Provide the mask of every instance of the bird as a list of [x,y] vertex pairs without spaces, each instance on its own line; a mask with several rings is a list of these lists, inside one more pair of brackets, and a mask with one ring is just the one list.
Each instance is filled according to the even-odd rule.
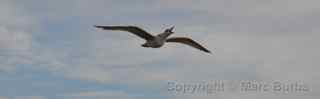
[[137,26],[108,26],[94,25],[94,27],[99,28],[104,30],[108,30],[119,31],[129,32],[147,41],[143,44],[140,46],[147,48],[158,48],[162,47],[165,43],[176,43],[185,44],[200,50],[205,52],[207,53],[211,53],[211,51],[210,51],[201,45],[190,38],[186,37],[168,37],[174,33],[173,30],[175,27],[175,26],[165,29],[165,31],[157,35],[153,35]]

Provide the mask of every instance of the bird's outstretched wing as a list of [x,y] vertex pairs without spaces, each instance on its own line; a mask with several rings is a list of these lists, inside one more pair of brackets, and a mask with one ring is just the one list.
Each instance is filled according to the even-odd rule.
[[168,39],[167,38],[166,42],[174,42],[179,43],[186,44],[193,47],[208,53],[212,53],[204,47],[199,44],[193,40],[189,38],[183,37],[173,37]]
[[106,30],[114,30],[125,31],[130,32],[146,40],[150,40],[154,39],[154,36],[153,36],[144,30],[138,27],[134,26],[95,26],[96,28],[100,28]]

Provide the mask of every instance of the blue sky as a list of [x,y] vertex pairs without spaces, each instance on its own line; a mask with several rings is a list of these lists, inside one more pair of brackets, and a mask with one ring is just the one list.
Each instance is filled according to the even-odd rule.
[[[50,0],[30,0],[26,1],[16,0],[0,0],[0,99],[128,99],[208,99],[217,98],[224,99],[237,98],[254,99],[258,98],[295,99],[316,99],[320,95],[319,62],[320,56],[319,52],[320,12],[319,1],[315,0],[186,0]],[[284,94],[262,93],[247,94],[230,92],[208,95],[195,94],[191,95],[175,95],[167,91],[169,81],[176,81],[181,83],[211,81],[214,80],[225,80],[232,81],[249,80],[272,81],[300,81],[312,87],[312,91],[302,95],[295,93]],[[165,28],[176,26],[174,36],[184,36],[191,37],[211,50],[213,54],[207,54],[187,46],[178,44],[169,44],[159,49],[151,49],[139,47],[144,41],[131,34],[123,32],[105,31],[94,28],[93,25],[137,25],[154,34],[162,33]]]

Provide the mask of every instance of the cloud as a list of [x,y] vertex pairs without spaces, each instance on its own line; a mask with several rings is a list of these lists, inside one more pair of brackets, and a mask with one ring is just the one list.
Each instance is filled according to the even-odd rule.
[[[313,30],[317,27],[319,27],[319,23],[316,18],[320,15],[316,12],[320,7],[314,4],[319,2],[315,0],[307,0],[305,1],[295,0],[240,0],[202,0],[198,2],[195,2],[191,0],[162,0],[157,3],[159,8],[166,10],[178,9],[182,11],[189,11],[194,13],[190,19],[184,24],[191,22],[188,24],[202,24],[198,22],[200,21],[205,27],[209,27],[218,33],[223,32],[236,33],[241,32],[241,34],[246,33],[252,33],[249,35],[266,35],[289,34],[294,33],[299,34],[302,32],[309,32]],[[175,13],[179,13],[178,11]]]
[[82,92],[76,93],[66,94],[65,96],[67,97],[81,99],[89,99],[87,98],[94,99],[107,99],[105,98],[112,99],[132,99],[127,93],[123,92],[107,91],[96,91],[94,92]]
[[240,1],[236,0],[200,0],[199,2],[195,2],[191,0],[163,0],[161,1],[157,1],[158,8],[159,7],[166,8],[178,8],[186,10],[193,10],[200,11],[217,15],[236,16],[275,16],[292,15],[296,15],[296,14],[300,15],[320,8],[314,3],[318,3],[320,1],[312,0],[301,1],[299,0],[273,0],[269,1],[265,0],[244,0]]
[[[90,1],[93,6],[86,6],[90,2],[85,0],[75,1],[41,1],[43,5],[35,6],[34,2],[27,1],[12,2],[8,0],[0,3],[0,11],[5,13],[0,16],[0,47],[2,58],[0,70],[5,71],[14,71],[17,64],[32,64],[32,69],[49,71],[50,73],[72,79],[95,82],[103,84],[119,84],[133,86],[144,86],[146,91],[151,86],[159,91],[168,80],[191,81],[198,81],[218,79],[235,80],[243,79],[266,80],[296,80],[308,83],[314,88],[311,95],[319,93],[318,65],[317,60],[320,56],[317,52],[320,48],[317,45],[319,35],[318,8],[318,1],[314,0],[273,0],[269,1],[263,0],[203,0],[199,1],[185,0],[172,0],[150,1],[147,6],[145,3],[121,1],[114,2],[102,0]],[[178,24],[175,36],[186,36],[191,37],[213,51],[213,55],[208,55],[188,46],[176,44],[169,44],[160,49],[149,49],[141,48],[140,44],[145,42],[133,35],[123,32],[116,32],[95,30],[91,25],[96,24],[136,24],[144,26],[149,30],[161,32],[159,26],[168,22]],[[69,94],[70,97],[114,97],[129,98],[126,92],[81,92]],[[198,98],[203,99],[215,97],[222,98],[231,98],[235,97],[248,98],[256,98],[258,95],[247,95],[227,92],[225,96],[187,96],[182,98]],[[59,24],[72,25],[76,28],[66,28],[67,32],[62,29],[62,33],[56,35],[54,31],[46,30],[46,25],[55,22]],[[32,30],[36,30],[39,23],[43,28],[45,33],[34,34]],[[47,43],[36,39],[43,38],[52,38],[57,37]],[[273,95],[263,95],[263,98],[278,97]],[[20,8],[21,4],[25,4],[25,10]],[[283,98],[291,98],[294,96],[279,96]],[[79,24],[70,24],[73,22],[79,22]],[[29,16],[36,16],[37,20]],[[310,98],[313,96],[300,96]],[[73,43],[70,39],[76,40]]]
[[177,99],[195,99],[193,98],[202,99],[213,99],[211,98],[226,99],[234,98],[241,99],[257,99],[255,98],[263,99],[267,99],[271,98],[278,99],[302,99],[300,98],[307,99],[312,99],[316,98],[314,96],[300,95],[294,95],[290,94],[282,95],[277,94],[263,93],[251,94],[253,93],[224,93],[226,94],[221,94],[205,95],[184,95],[172,97],[170,98]]
[[[241,36],[237,35],[231,36],[227,34],[222,35],[217,35],[206,38],[206,41],[212,42],[209,47],[215,47],[214,58],[206,58],[196,54],[192,54],[187,58],[179,59],[179,61],[187,62],[190,65],[183,76],[187,76],[192,82],[195,78],[199,78],[196,81],[219,78],[230,80],[227,78],[240,77],[231,79],[232,80],[250,80],[250,79],[266,81],[275,81],[280,80],[299,81],[304,83],[311,87],[311,91],[306,95],[300,96],[299,97],[311,98],[318,97],[317,93],[319,93],[319,80],[316,75],[320,75],[316,70],[319,63],[314,59],[318,59],[320,55],[316,53],[319,48],[315,43],[319,41],[317,38],[318,35],[310,34],[302,36],[272,36],[268,37],[258,36]],[[197,97],[201,99],[214,98],[212,97],[227,98],[226,96],[231,96],[243,98],[252,98],[262,95],[259,93],[251,95],[232,93],[225,92],[229,95],[225,95],[201,96],[196,95],[192,97]],[[289,94],[291,95],[276,96],[272,94],[267,94],[262,97],[268,98],[272,97],[279,98],[291,98],[296,95]],[[229,64],[233,67],[222,68],[223,64]],[[251,74],[249,75],[255,75],[251,78],[247,78],[246,72]],[[226,75],[216,74],[215,73],[221,71]],[[198,69],[194,69],[193,66],[202,67]],[[230,73],[231,68],[236,69],[236,70]],[[214,74],[216,75],[207,76],[207,75]],[[184,77],[176,77],[181,79]],[[182,99],[181,97],[176,99]]]
[[[34,26],[34,23],[32,18],[23,14],[19,13],[21,10],[17,8],[15,8],[15,6],[11,1],[3,0],[0,5],[0,9],[2,13],[0,17],[0,59],[1,57],[0,71],[14,71],[16,67],[14,65],[26,63],[29,61],[25,58],[30,54],[28,53],[31,49],[32,43],[32,37],[29,29],[27,28]],[[30,26],[27,25],[32,25]]]
[[31,45],[31,38],[30,34],[26,33],[22,31],[13,31],[15,30],[11,31],[6,28],[2,27],[0,29],[1,34],[0,35],[1,35],[1,39],[0,40],[1,40],[0,47],[1,45],[1,50],[9,50],[22,51],[26,51],[30,49]]
[[15,96],[14,99],[47,99],[43,96]]
[[0,99],[10,99],[4,96],[0,96]]

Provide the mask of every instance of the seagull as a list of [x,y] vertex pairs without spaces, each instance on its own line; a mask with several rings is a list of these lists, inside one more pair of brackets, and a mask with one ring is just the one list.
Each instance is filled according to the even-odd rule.
[[172,37],[168,38],[168,37],[175,32],[173,32],[174,26],[167,29],[166,28],[164,32],[154,36],[142,29],[136,26],[99,26],[95,25],[96,28],[100,28],[104,30],[109,30],[122,31],[129,32],[135,35],[140,37],[146,41],[145,43],[141,45],[142,47],[151,48],[158,48],[162,47],[165,43],[169,42],[169,43],[173,42],[174,43],[178,43],[185,44],[198,49],[207,53],[211,53],[210,51],[198,43],[191,39],[187,37]]

